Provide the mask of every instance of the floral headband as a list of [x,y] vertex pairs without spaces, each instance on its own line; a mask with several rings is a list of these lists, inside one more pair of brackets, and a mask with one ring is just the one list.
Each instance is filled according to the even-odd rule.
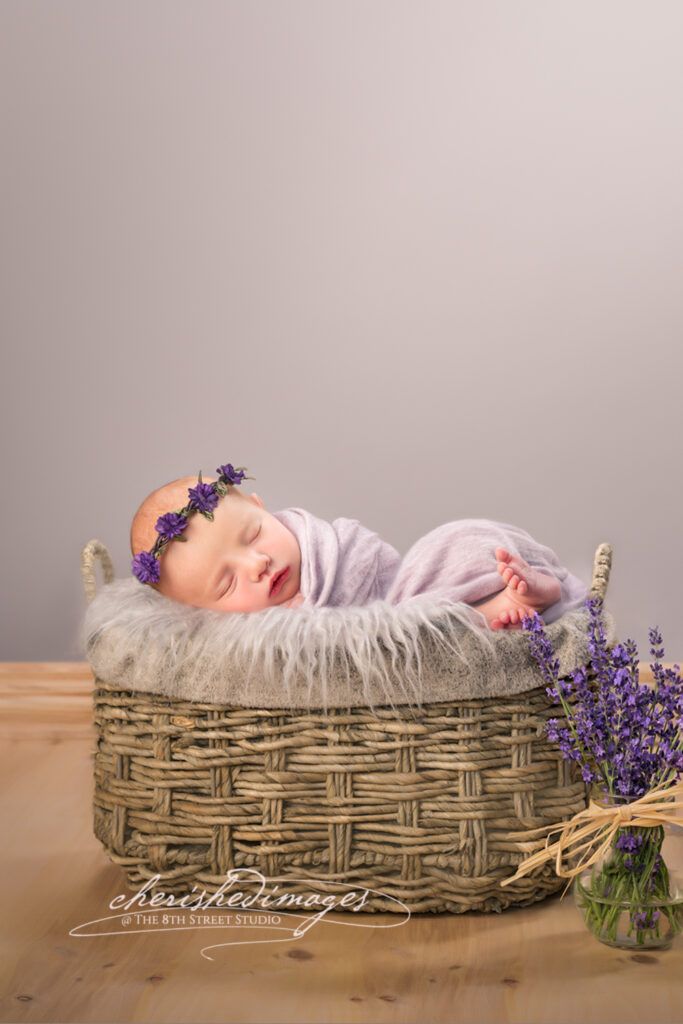
[[219,501],[228,491],[228,484],[240,485],[244,479],[256,479],[245,475],[246,467],[234,467],[230,463],[217,467],[218,480],[210,484],[202,482],[201,469],[198,475],[198,482],[196,486],[188,489],[190,501],[185,507],[160,516],[154,527],[160,535],[151,549],[137,554],[133,559],[131,565],[133,573],[141,583],[157,583],[160,579],[159,557],[167,544],[174,539],[186,542],[188,538],[182,534],[187,527],[189,515],[199,512],[212,522],[214,518],[213,511]]

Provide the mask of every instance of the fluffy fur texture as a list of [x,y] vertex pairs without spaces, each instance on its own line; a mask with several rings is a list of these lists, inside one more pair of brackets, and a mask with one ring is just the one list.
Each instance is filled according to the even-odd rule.
[[[293,712],[353,706],[394,706],[515,694],[544,684],[537,665],[529,653],[527,636],[521,630],[492,632],[486,628],[483,615],[469,606],[426,592],[393,606],[382,599],[363,606],[288,609],[276,606],[257,613],[227,613],[191,607],[171,600],[130,577],[104,585],[86,610],[80,633],[81,647],[97,678],[125,689],[202,702],[252,708],[276,708]],[[545,627],[564,676],[588,660],[586,610],[572,610]],[[616,642],[613,618],[604,611],[608,643]]]

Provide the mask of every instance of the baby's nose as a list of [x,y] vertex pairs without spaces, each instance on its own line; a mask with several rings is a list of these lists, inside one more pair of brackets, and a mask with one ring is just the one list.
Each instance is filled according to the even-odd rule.
[[252,561],[250,568],[250,574],[252,578],[258,581],[264,574],[268,572],[270,565],[270,558],[267,556],[259,556]]

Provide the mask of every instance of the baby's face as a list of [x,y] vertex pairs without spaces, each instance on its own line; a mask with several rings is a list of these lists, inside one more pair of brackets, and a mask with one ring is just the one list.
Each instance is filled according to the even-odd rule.
[[[190,516],[184,534],[188,541],[170,540],[160,556],[160,591],[172,599],[198,607],[228,612],[251,612],[286,603],[300,588],[301,554],[297,538],[288,528],[266,510],[259,496],[233,492],[221,498],[213,511],[214,521],[209,521],[199,511]],[[275,575],[288,566],[289,574],[274,596],[270,594],[270,587]]]

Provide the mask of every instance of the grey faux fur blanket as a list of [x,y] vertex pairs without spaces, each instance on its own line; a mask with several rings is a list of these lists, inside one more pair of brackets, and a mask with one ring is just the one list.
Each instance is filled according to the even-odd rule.
[[[288,609],[277,605],[255,614],[227,614],[176,603],[130,577],[105,584],[87,608],[81,631],[81,645],[97,679],[131,690],[188,700],[250,708],[274,708],[292,712],[343,707],[407,705],[518,694],[544,684],[522,631],[482,631],[468,615],[473,610],[426,592],[396,605],[380,600],[362,606]],[[564,675],[588,660],[586,610],[570,611],[545,629]],[[617,642],[612,616],[605,611],[607,642]]]
[[[127,689],[189,700],[251,708],[274,708],[294,711],[359,706],[386,706],[509,695],[544,685],[522,630],[491,632],[482,614],[468,604],[505,586],[496,569],[495,547],[500,545],[518,553],[540,571],[554,574],[562,584],[562,600],[542,614],[563,675],[587,661],[587,612],[582,606],[589,588],[565,569],[552,551],[515,526],[473,518],[445,524],[420,538],[404,556],[356,520],[338,519],[329,524],[302,509],[292,508],[274,514],[297,535],[302,554],[301,591],[305,602],[295,609],[276,605],[255,613],[225,613],[177,603],[131,577],[106,584],[87,608],[79,638],[96,677]],[[616,640],[612,617],[605,611],[608,643]]]

